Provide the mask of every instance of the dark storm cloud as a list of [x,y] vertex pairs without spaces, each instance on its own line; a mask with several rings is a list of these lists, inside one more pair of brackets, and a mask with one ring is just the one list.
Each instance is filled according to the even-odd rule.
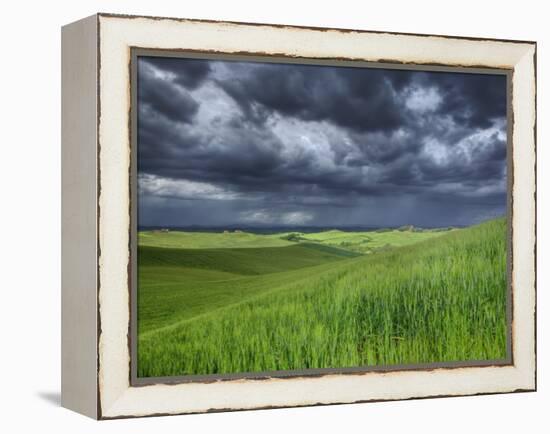
[[459,149],[454,154],[455,161],[454,164],[444,165],[439,165],[430,159],[424,158],[419,160],[420,169],[423,177],[431,182],[435,181],[462,182],[466,185],[472,185],[477,182],[481,185],[490,181],[498,180],[502,178],[506,154],[506,143],[494,135],[487,139],[487,141],[475,147],[471,148],[469,155]]
[[215,132],[207,137],[205,130],[203,133],[188,130],[184,127],[174,125],[168,120],[146,111],[140,111],[139,140],[139,151],[138,162],[140,171],[168,177],[212,182],[236,182],[242,184],[252,183],[265,178],[283,162],[278,152],[282,145],[279,139],[268,130],[240,128],[236,125],[226,125],[223,130],[224,134],[223,146],[217,145]]
[[444,96],[442,105],[439,110],[439,114],[451,116],[458,123],[474,128],[486,128],[490,126],[493,118],[505,116],[506,112],[506,76],[502,75],[466,74],[468,73],[458,74],[431,73],[427,74],[426,81],[437,86]]
[[191,90],[197,88],[206,78],[211,71],[211,64],[209,60],[191,59],[186,59],[183,61],[177,58],[159,57],[140,57],[140,66],[149,66],[157,69],[169,75],[172,82],[183,87]]
[[179,122],[190,122],[192,118],[198,110],[199,104],[185,89],[174,85],[173,81],[155,76],[155,71],[146,64],[141,62],[138,73],[139,77],[138,82],[138,106],[141,111],[151,110],[155,112],[155,115],[162,115],[172,121]]
[[222,224],[230,222],[249,224],[403,224],[438,226],[469,223],[504,213],[506,202],[506,81],[504,76],[471,74],[414,72],[410,71],[156,58],[139,59],[138,163],[140,176],[140,223],[145,224]]
[[183,62],[176,58],[142,57],[138,64],[138,107],[148,106],[159,113],[176,122],[190,122],[198,110],[199,104],[188,91],[197,88],[206,78],[210,70],[210,64],[203,60],[187,60]]
[[231,80],[218,80],[219,86],[235,99],[244,111],[252,120],[264,122],[273,111],[282,115],[295,117],[307,121],[317,121],[326,120],[341,126],[363,131],[377,131],[397,128],[404,120],[397,93],[411,80],[412,74],[402,71],[370,70],[368,74],[357,68],[320,68],[316,66],[269,64],[255,64],[236,69],[241,72]]

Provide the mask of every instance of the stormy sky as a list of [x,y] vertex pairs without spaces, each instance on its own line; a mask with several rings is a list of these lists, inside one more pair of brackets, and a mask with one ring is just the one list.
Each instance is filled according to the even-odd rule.
[[138,225],[143,226],[308,226],[341,227],[347,226],[384,227],[411,224],[423,227],[468,225],[506,214],[506,79],[503,75],[453,73],[155,57],[139,57],[138,62]]

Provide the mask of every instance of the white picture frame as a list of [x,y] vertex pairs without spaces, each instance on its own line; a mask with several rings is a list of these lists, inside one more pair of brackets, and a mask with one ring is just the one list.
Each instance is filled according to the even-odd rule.
[[[252,24],[98,14],[63,27],[62,36],[62,186],[63,192],[62,219],[62,405],[92,418],[101,419],[315,405],[531,391],[536,390],[536,351],[535,328],[536,302],[535,256],[536,236],[536,43],[528,41],[514,41]],[[202,381],[143,384],[133,384],[131,372],[132,316],[131,290],[132,280],[131,236],[132,232],[131,68],[132,50],[136,48],[247,56],[274,56],[321,61],[352,61],[413,66],[417,68],[466,68],[503,69],[510,72],[511,110],[510,204],[512,253],[510,257],[511,295],[511,362],[504,365],[439,367],[419,369],[378,370],[294,376],[290,378],[238,378]]]

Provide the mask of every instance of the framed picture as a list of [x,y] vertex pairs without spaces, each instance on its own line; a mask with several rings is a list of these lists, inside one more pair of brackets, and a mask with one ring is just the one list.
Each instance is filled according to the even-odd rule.
[[98,14],[62,28],[63,239],[62,244],[62,405],[97,419],[530,391],[536,390],[535,287],[536,43],[528,42]]

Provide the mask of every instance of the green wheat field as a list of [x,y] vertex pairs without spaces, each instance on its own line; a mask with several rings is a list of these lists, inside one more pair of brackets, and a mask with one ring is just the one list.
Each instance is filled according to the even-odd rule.
[[314,233],[287,232],[266,235],[236,231],[208,232],[148,231],[139,232],[138,261],[138,377],[220,374],[461,361],[506,359],[506,257],[506,219],[499,218],[466,228],[421,230],[411,227],[362,232],[333,230]]

